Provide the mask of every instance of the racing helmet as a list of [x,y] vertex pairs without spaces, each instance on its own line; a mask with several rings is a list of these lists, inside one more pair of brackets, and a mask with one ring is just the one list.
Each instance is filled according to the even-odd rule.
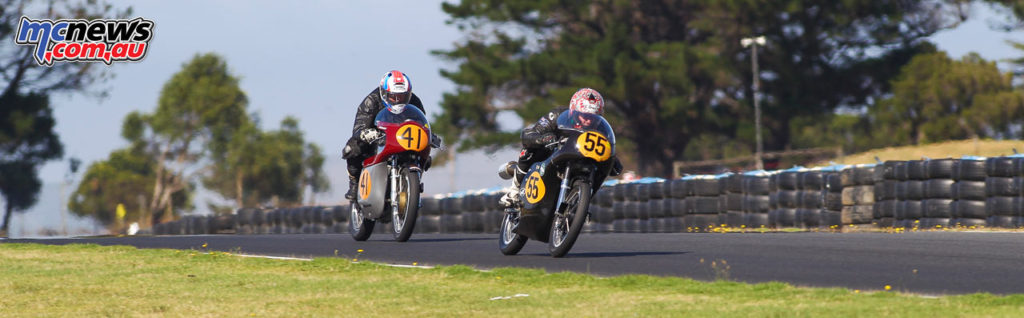
[[581,88],[573,95],[569,103],[569,111],[603,115],[604,104],[604,100],[600,93],[591,88]]
[[403,73],[396,70],[392,70],[385,74],[382,78],[379,85],[379,91],[380,97],[384,104],[387,106],[398,104],[406,104],[410,101],[412,94],[412,88],[410,79]]

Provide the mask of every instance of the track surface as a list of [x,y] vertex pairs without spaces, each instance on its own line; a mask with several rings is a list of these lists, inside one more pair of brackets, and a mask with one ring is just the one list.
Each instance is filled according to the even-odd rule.
[[[229,251],[273,256],[326,257],[355,257],[358,249],[364,249],[358,259],[393,264],[443,265],[462,264],[484,269],[510,266],[546,269],[550,271],[572,271],[601,275],[644,274],[686,277],[701,280],[713,280],[720,277],[743,282],[781,281],[801,286],[844,287],[854,289],[879,290],[890,284],[894,290],[926,294],[952,294],[986,292],[999,294],[1024,293],[1024,233],[975,233],[930,232],[896,234],[874,233],[776,233],[754,234],[583,234],[567,257],[559,259],[548,257],[546,243],[529,241],[518,256],[504,256],[497,250],[497,234],[415,234],[409,242],[397,243],[390,240],[390,235],[376,233],[366,242],[354,242],[349,235],[228,235],[50,239],[13,239],[0,242],[26,242],[47,244],[92,243],[104,245],[130,245],[138,247]],[[712,260],[719,264],[717,270],[711,267]],[[729,269],[721,269],[723,259]]]

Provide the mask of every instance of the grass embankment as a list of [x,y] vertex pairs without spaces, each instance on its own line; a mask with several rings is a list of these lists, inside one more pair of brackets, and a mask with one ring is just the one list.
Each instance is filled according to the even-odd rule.
[[[307,262],[239,257],[220,252],[161,250],[86,245],[48,246],[29,244],[0,244],[0,316],[341,316],[346,317],[417,316],[673,316],[1020,316],[1024,295],[1000,297],[983,294],[929,298],[890,292],[799,288],[780,283],[750,284],[723,281],[708,283],[684,279],[635,276],[604,278],[572,273],[548,274],[540,270],[502,269],[484,272],[461,266],[428,269],[391,267],[353,261],[349,258],[322,258]],[[528,295],[492,301],[492,297]]]
[[[959,158],[965,155],[988,157],[1011,155],[1015,147],[1019,152],[1024,152],[1024,141],[1016,140],[1006,141],[984,140],[959,140],[912,146],[879,148],[831,160],[840,164],[854,164],[875,163],[876,155],[881,161],[892,160],[919,160],[925,157],[934,159],[947,158]],[[828,160],[809,166],[829,165]]]

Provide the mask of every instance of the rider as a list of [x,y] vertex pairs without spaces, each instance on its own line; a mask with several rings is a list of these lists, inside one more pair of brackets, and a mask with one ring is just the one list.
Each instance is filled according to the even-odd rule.
[[[514,175],[513,185],[501,199],[501,203],[507,206],[513,206],[519,203],[519,187],[528,170],[533,164],[544,160],[552,154],[552,146],[557,143],[560,137],[557,122],[558,116],[567,109],[559,108],[540,118],[537,122],[523,129],[521,136],[523,148],[517,161],[511,161],[501,166],[498,174],[504,179],[510,179]],[[591,88],[581,88],[570,98],[568,111],[603,115],[604,101],[600,93]],[[611,174],[618,175],[622,169],[621,163],[616,157]]]
[[[378,113],[386,107],[401,104],[410,104],[425,112],[421,100],[413,93],[410,79],[403,73],[395,69],[385,74],[381,80],[379,86],[368,94],[358,107],[353,126],[353,134],[346,144],[343,150],[343,158],[347,160],[347,166],[349,174],[349,190],[344,196],[350,200],[355,200],[358,177],[362,170],[362,161],[376,154],[376,148],[371,144],[384,134],[376,128],[374,121]],[[431,136],[433,140],[437,136]]]

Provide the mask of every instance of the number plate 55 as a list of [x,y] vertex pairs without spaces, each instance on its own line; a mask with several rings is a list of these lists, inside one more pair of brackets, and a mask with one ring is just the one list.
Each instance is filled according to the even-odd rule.
[[586,157],[591,158],[598,162],[602,162],[607,160],[610,158],[612,150],[608,139],[603,135],[596,132],[589,131],[582,134],[580,134],[576,142],[576,147],[580,153]]

